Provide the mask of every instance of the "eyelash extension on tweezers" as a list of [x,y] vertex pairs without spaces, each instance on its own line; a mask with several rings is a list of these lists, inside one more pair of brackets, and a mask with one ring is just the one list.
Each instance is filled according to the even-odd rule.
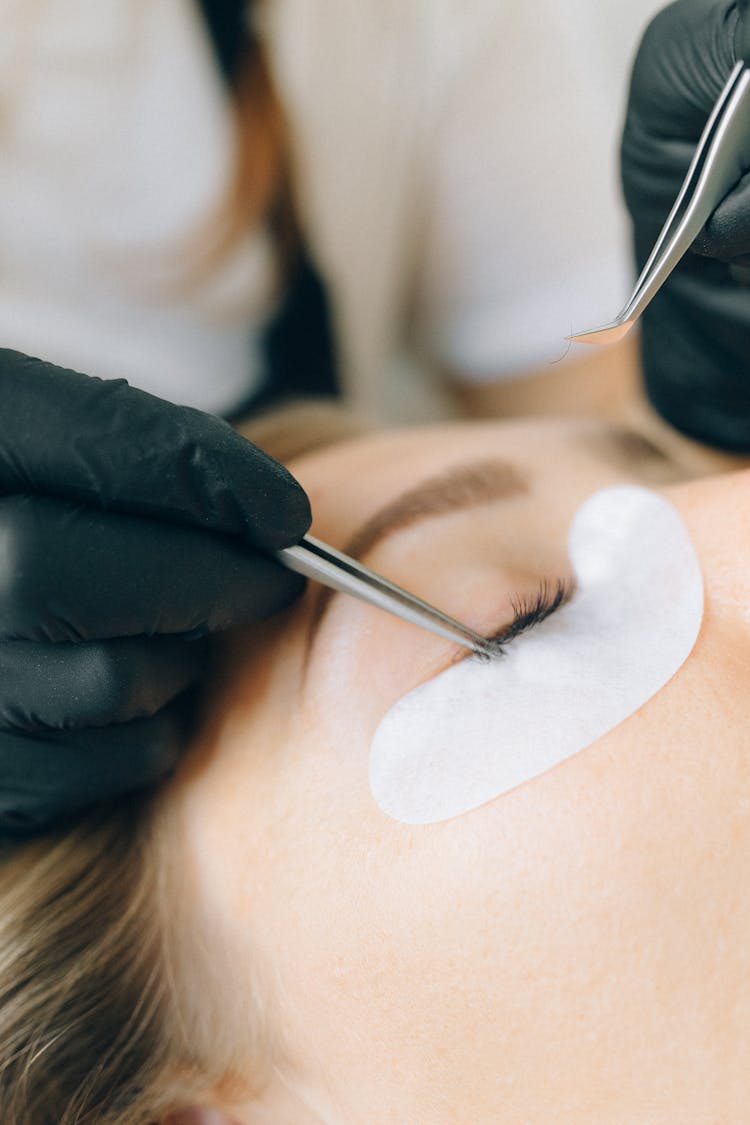
[[508,646],[516,637],[547,619],[572,597],[575,587],[573,582],[560,579],[552,581],[543,579],[536,593],[511,602],[513,613],[512,621],[487,638],[490,651],[485,654],[477,654],[474,659],[489,660],[504,656]]

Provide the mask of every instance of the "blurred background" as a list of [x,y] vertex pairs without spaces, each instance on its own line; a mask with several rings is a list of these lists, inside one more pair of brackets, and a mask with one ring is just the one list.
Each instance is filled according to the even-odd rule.
[[105,378],[121,376],[172,401],[189,403],[230,418],[292,393],[337,394],[378,418],[403,421],[461,412],[513,411],[513,387],[528,387],[539,374],[574,371],[580,348],[565,356],[565,334],[607,319],[622,305],[632,279],[629,234],[618,185],[617,152],[633,53],[657,0],[541,0],[532,6],[482,0],[296,0],[0,0],[0,343]]

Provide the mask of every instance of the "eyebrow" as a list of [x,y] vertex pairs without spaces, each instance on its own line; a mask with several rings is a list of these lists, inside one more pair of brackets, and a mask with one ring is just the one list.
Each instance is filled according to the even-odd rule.
[[605,457],[610,463],[620,467],[632,468],[645,462],[660,463],[667,467],[678,468],[669,452],[657,444],[649,437],[632,428],[616,424],[609,424],[604,428],[581,436],[581,444],[588,450]]
[[[377,511],[358,528],[341,549],[348,555],[359,560],[390,536],[427,520],[528,494],[530,482],[515,464],[503,459],[495,458],[460,464],[440,474],[428,478],[401,494]],[[308,653],[325,614],[336,592],[329,587],[321,587],[312,611],[307,640]]]

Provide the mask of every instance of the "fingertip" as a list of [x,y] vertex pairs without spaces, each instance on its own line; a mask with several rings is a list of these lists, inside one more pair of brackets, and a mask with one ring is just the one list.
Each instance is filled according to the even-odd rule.
[[[310,502],[305,490],[285,465],[258,447],[246,442],[253,449],[254,473],[262,463],[267,479],[266,494],[254,515],[253,525],[249,530],[250,536],[258,546],[258,534],[262,535],[262,546],[268,550],[276,550],[298,543],[310,527],[312,520]],[[256,518],[261,510],[263,515],[261,522]]]
[[735,32],[735,49],[738,60],[740,57],[746,62],[750,62],[750,19],[747,18],[750,14],[750,0],[736,0],[736,6],[739,17],[738,23]]
[[289,474],[290,489],[288,495],[288,500],[278,530],[277,542],[268,545],[273,549],[279,549],[299,543],[309,529],[312,522],[312,514],[309,498],[300,484]]

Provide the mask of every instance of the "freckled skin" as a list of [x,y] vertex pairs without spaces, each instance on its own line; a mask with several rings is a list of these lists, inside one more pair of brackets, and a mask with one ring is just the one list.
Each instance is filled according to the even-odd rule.
[[[226,987],[234,994],[249,987],[249,964],[261,964],[275,987],[275,1014],[285,1045],[277,1076],[260,1102],[231,1108],[239,1125],[456,1125],[709,1125],[746,1125],[750,1091],[750,760],[747,731],[750,727],[750,478],[742,472],[665,489],[685,522],[704,571],[706,606],[702,630],[691,656],[665,688],[606,736],[546,774],[455,820],[423,827],[387,819],[372,801],[367,782],[367,756],[373,729],[393,701],[454,658],[450,644],[347,598],[336,599],[326,616],[303,678],[304,636],[314,591],[277,619],[254,628],[264,644],[233,638],[207,730],[173,785],[183,855],[205,904],[237,952],[226,964]],[[500,451],[528,472],[537,500],[455,513],[382,544],[367,561],[478,629],[488,628],[514,597],[565,565],[565,533],[573,509],[597,487],[628,480],[650,484],[648,465],[604,457],[590,424],[530,423],[457,427],[377,436],[311,455],[290,467],[311,494],[315,534],[340,545],[366,516],[409,483],[459,462]]]

